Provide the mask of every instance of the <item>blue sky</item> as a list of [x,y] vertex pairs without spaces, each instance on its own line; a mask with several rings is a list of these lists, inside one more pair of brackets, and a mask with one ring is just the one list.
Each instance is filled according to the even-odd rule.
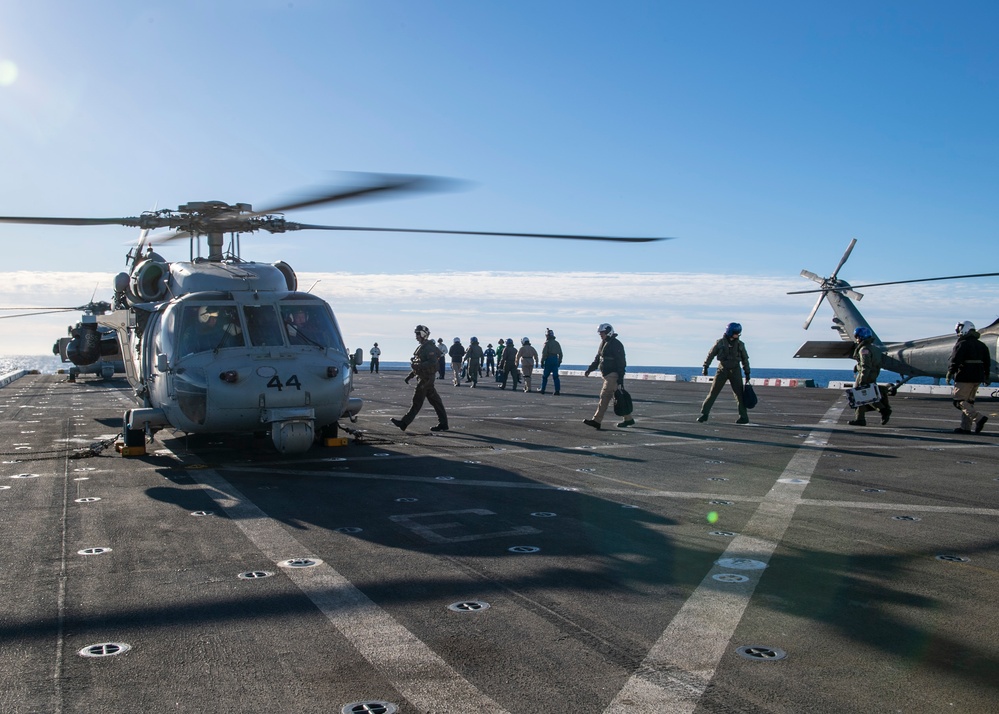
[[[540,337],[547,326],[566,338],[573,363],[590,360],[598,322],[611,321],[637,364],[697,364],[728,321],[739,320],[758,366],[843,366],[790,358],[804,339],[829,339],[830,308],[824,306],[807,334],[800,327],[814,300],[783,293],[812,285],[797,275],[802,268],[828,275],[853,237],[859,244],[840,275],[854,283],[994,271],[999,187],[999,4],[983,2],[712,2],[504,2],[429,1],[53,2],[42,0],[5,7],[0,30],[0,145],[7,162],[0,178],[0,215],[123,216],[200,199],[270,205],[302,189],[344,180],[335,170],[444,175],[470,181],[469,190],[295,212],[290,218],[308,223],[677,237],[674,241],[636,246],[531,240],[322,233],[249,236],[242,241],[245,259],[287,261],[333,305],[352,347],[380,341],[390,360],[410,352],[412,323],[424,322],[442,336]],[[131,229],[34,227],[1,225],[0,304],[77,304],[110,294],[108,276],[122,269]],[[987,281],[871,289],[860,306],[886,340],[947,333],[958,318],[988,324],[998,315],[999,282]],[[0,321],[0,352],[45,354],[69,321],[57,318]],[[163,250],[169,259],[187,256],[184,246]]]

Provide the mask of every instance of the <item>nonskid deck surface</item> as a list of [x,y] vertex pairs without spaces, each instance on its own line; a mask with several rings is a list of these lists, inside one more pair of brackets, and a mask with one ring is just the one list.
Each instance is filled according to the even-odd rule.
[[[989,711],[999,695],[999,628],[993,606],[999,579],[999,521],[998,416],[979,436],[954,435],[958,414],[946,397],[898,396],[888,426],[848,427],[852,413],[837,390],[762,388],[749,425],[740,426],[730,393],[722,393],[705,425],[695,422],[707,385],[629,380],[637,424],[621,430],[610,412],[599,432],[581,422],[592,415],[600,380],[566,376],[560,397],[500,389],[490,380],[473,389],[437,383],[449,413],[450,432],[431,434],[436,419],[429,404],[405,433],[388,421],[405,413],[412,393],[399,372],[354,377],[365,407],[356,425],[361,442],[282,458],[266,439],[158,434],[146,457],[122,459],[110,448],[91,458],[70,458],[119,432],[128,386],[47,375],[24,377],[0,390],[4,614],[0,619],[0,675],[5,711],[349,711],[448,712]],[[978,404],[991,415],[997,403],[985,397]]]

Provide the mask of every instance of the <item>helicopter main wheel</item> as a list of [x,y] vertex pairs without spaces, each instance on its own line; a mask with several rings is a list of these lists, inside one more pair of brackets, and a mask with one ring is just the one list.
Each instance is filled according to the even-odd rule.
[[319,442],[324,446],[330,447],[339,446],[346,446],[348,442],[347,438],[338,436],[339,432],[339,424],[335,422],[324,426],[320,430],[320,435]]
[[121,451],[122,456],[136,456],[145,455],[146,436],[144,429],[128,429],[128,423],[130,414],[126,413],[123,419],[122,435],[123,439]]

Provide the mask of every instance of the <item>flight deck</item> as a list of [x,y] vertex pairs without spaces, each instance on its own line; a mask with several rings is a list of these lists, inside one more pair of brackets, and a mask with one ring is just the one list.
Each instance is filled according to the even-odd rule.
[[960,416],[945,395],[898,394],[889,424],[855,427],[842,390],[761,386],[749,425],[739,425],[730,389],[721,393],[706,424],[695,423],[708,384],[627,379],[637,425],[619,430],[610,410],[601,431],[582,424],[594,410],[600,379],[565,376],[560,396],[499,389],[489,377],[476,388],[439,381],[451,431],[431,434],[436,418],[429,404],[404,433],[388,421],[407,412],[412,394],[400,371],[354,376],[363,407],[348,445],[282,457],[267,437],[158,433],[142,458],[121,458],[112,445],[130,401],[127,383],[27,374],[0,389],[0,528],[3,534],[0,682],[3,712],[143,711],[148,712],[580,713],[717,712],[993,712],[999,697],[999,619],[994,606],[999,580],[999,403],[984,389],[978,406],[992,418],[980,435],[954,434]]

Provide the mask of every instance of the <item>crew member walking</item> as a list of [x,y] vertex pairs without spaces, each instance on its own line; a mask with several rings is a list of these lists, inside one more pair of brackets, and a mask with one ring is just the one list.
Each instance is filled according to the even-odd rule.
[[555,338],[555,333],[550,329],[546,329],[546,341],[543,347],[541,355],[541,361],[543,368],[543,375],[540,389],[540,393],[545,394],[549,375],[553,377],[554,391],[555,396],[560,394],[560,388],[559,369],[563,359],[563,355],[561,346]]
[[495,375],[495,362],[496,352],[491,343],[489,343],[483,353],[485,358],[485,376]]
[[415,376],[418,382],[414,392],[412,405],[408,413],[400,419],[392,418],[391,422],[404,431],[415,418],[421,409],[425,400],[430,402],[438,417],[438,424],[430,428],[432,432],[448,431],[448,418],[442,400],[435,387],[434,382],[440,356],[440,351],[429,338],[430,331],[425,325],[419,325],[414,329],[416,340],[420,343],[411,359],[412,370],[405,379],[406,384]]
[[451,360],[453,383],[455,387],[459,386],[461,378],[461,368],[465,353],[465,349],[461,342],[460,337],[455,337],[448,353]]
[[440,353],[438,365],[439,375],[439,379],[443,380],[445,376],[446,365],[446,361],[448,354],[448,348],[444,345],[442,337],[437,339],[436,347]]
[[954,381],[953,404],[962,414],[960,426],[954,429],[955,433],[971,434],[973,429],[976,434],[981,432],[989,418],[976,410],[974,406],[979,384],[988,385],[991,381],[991,356],[987,346],[979,339],[980,335],[971,321],[965,321],[957,324],[956,329],[958,336],[950,357],[947,375],[947,383]]
[[[702,404],[698,422],[706,422],[713,404],[723,388],[726,382],[730,382],[737,401],[739,417],[736,424],[745,424],[749,422],[747,410],[744,400],[744,387],[742,371],[744,371],[746,380],[750,379],[750,368],[747,351],[741,340],[742,325],[733,322],[728,324],[722,338],[717,341],[709,352],[703,365],[702,374],[706,376],[713,360],[717,357],[719,364],[708,396]],[[743,368],[740,372],[740,362]]]
[[537,351],[530,343],[529,337],[522,337],[522,346],[516,355],[517,361],[521,367],[524,383],[524,387],[523,391],[527,393],[531,391],[531,380],[534,366],[538,363],[539,357]]
[[[854,387],[859,387],[875,384],[881,369],[881,351],[874,344],[875,337],[871,329],[866,326],[860,326],[854,329],[854,339],[857,345],[853,357],[857,361]],[[858,406],[855,413],[855,418],[847,423],[853,426],[866,426],[866,412],[874,410],[881,412],[881,425],[887,424],[892,412],[888,402],[888,393],[886,387],[879,387],[880,401],[870,404]]]
[[472,381],[471,388],[476,387],[481,368],[481,364],[483,355],[483,351],[476,336],[470,338],[470,345],[466,351],[464,357],[467,362],[468,378]]
[[508,377],[512,376],[513,382],[512,389],[516,389],[519,382],[516,355],[512,339],[507,339],[498,362],[497,368],[502,377],[501,389],[505,389]]
[[[583,374],[588,377],[593,371],[599,369],[604,379],[600,393],[597,409],[591,419],[585,419],[584,423],[596,429],[601,429],[603,418],[617,388],[623,384],[626,367],[626,356],[624,348],[610,324],[602,323],[598,328],[598,333],[602,339],[596,357]],[[623,420],[616,425],[620,428],[629,427],[635,424],[631,414],[623,415]]]

